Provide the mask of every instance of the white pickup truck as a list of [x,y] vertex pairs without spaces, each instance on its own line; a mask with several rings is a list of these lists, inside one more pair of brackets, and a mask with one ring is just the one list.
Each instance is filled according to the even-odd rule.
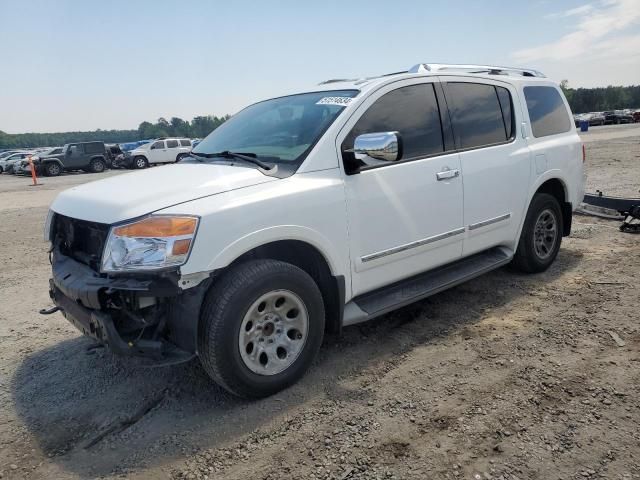
[[211,378],[230,391],[244,397],[262,397],[281,390],[299,379],[313,362],[325,334],[373,318],[507,264],[526,272],[541,272],[550,266],[571,226],[572,212],[582,200],[584,151],[573,124],[570,109],[558,85],[534,70],[476,65],[419,64],[405,72],[356,80],[330,80],[305,92],[259,102],[240,111],[200,143],[189,156],[176,165],[109,178],[67,190],[54,199],[44,234],[51,243],[52,275],[49,292],[57,308],[85,334],[108,346],[115,354],[148,357],[160,363],[199,358]]

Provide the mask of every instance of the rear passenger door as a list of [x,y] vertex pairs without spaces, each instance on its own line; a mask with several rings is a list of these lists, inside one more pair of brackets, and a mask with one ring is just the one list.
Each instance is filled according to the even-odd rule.
[[176,158],[180,152],[179,147],[179,141],[175,139],[166,140],[166,144],[167,148],[166,156],[164,162],[167,163],[176,161]]
[[509,84],[497,81],[473,79],[465,77],[444,77],[443,85],[450,114],[454,138],[460,157],[462,174],[464,179],[464,224],[467,230],[463,247],[463,255],[467,256],[494,246],[503,245],[514,250],[520,221],[525,210],[530,178],[530,153],[526,140],[517,132],[522,118],[517,90]]

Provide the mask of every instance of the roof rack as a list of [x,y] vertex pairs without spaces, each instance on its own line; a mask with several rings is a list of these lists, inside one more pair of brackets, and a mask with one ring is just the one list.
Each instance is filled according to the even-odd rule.
[[452,64],[434,64],[420,63],[410,68],[407,73],[423,73],[427,72],[432,73],[444,71],[463,71],[469,73],[485,73],[498,75],[505,74],[514,74],[529,77],[547,78],[542,72],[532,69],[513,67],[482,65]]

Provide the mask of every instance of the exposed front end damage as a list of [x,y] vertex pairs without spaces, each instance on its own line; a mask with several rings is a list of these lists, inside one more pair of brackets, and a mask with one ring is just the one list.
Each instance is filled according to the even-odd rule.
[[56,214],[52,226],[52,238],[50,293],[51,298],[67,319],[84,334],[107,346],[117,355],[147,357],[159,363],[186,361],[196,355],[197,345],[197,328],[200,308],[211,279],[200,282],[197,286],[184,290],[180,287],[178,271],[167,271],[120,275],[116,276],[99,273],[97,269],[109,226],[72,219]]

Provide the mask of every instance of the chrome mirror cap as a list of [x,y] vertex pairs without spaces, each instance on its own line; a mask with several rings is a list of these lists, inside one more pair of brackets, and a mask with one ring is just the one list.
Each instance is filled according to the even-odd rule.
[[398,132],[377,132],[364,134],[357,136],[354,142],[353,152],[356,158],[369,166],[378,165],[385,162],[394,162],[399,160],[402,155],[402,149],[401,138]]

